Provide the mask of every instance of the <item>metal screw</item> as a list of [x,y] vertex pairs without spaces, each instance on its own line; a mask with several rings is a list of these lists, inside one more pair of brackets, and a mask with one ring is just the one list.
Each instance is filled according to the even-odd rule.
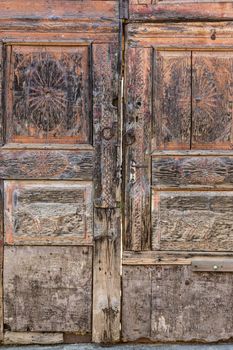
[[217,270],[218,268],[217,264],[216,266],[215,264],[213,267],[214,270]]

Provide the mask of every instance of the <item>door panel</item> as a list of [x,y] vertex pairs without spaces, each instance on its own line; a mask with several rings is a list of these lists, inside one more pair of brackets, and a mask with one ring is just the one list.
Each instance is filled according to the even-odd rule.
[[18,246],[16,247],[5,247],[4,254],[4,322],[7,329],[12,331],[29,332],[38,332],[42,331],[53,332],[68,332],[91,333],[91,327],[92,269],[92,247],[52,247]]
[[4,343],[56,343],[79,342],[84,340],[99,342],[118,342],[120,335],[120,270],[121,234],[119,202],[120,198],[120,127],[118,102],[120,82],[119,7],[118,1],[80,1],[66,0],[62,3],[56,0],[51,2],[40,0],[35,4],[26,1],[23,7],[19,5],[19,1],[5,0],[0,3],[0,72],[2,97],[0,101],[0,173],[1,193],[0,200],[1,258],[3,271],[3,290],[4,298],[0,298],[0,336]]
[[192,52],[192,108],[193,112],[192,119],[192,148],[201,149],[206,149],[210,148],[217,149],[222,148],[231,149],[232,145],[232,111],[233,89],[233,75],[232,71],[233,63],[233,52]]
[[[219,25],[211,23],[187,23],[149,24],[134,23],[127,26],[126,56],[130,58],[125,67],[125,113],[124,130],[125,198],[126,198],[122,286],[122,336],[124,341],[146,340],[163,342],[192,341],[213,342],[232,338],[232,330],[231,301],[232,297],[233,235],[233,223],[232,219],[233,199],[232,167],[233,161],[231,138],[232,122],[231,98],[232,70],[232,24]],[[145,112],[142,107],[140,117],[147,129],[141,127],[139,134],[137,122],[128,127],[129,120],[136,120],[140,106],[147,106]],[[142,91],[139,107],[130,100],[134,91]],[[229,272],[219,272],[217,262],[221,260]],[[222,35],[216,41],[211,38],[211,29]],[[145,230],[143,225],[133,226],[137,222],[142,223],[146,222],[149,229]],[[132,79],[140,75],[148,78],[136,81]],[[194,269],[195,258],[200,262],[199,268]],[[146,236],[148,242],[146,246],[141,244]],[[147,201],[144,208],[142,204],[146,194]],[[150,110],[150,121],[147,117],[146,110]],[[141,8],[147,8],[146,4],[140,4]],[[138,52],[134,57],[130,52]],[[134,154],[131,150],[137,150]]]
[[89,143],[90,137],[90,85],[89,80],[91,75],[89,71],[90,50],[88,46],[26,46],[15,45],[7,47],[6,68],[6,91],[3,92],[6,97],[6,136],[7,142],[38,143]]
[[160,266],[125,266],[123,269],[123,317],[122,321],[123,335],[123,340],[132,341],[148,338],[152,341],[170,342],[181,341],[215,342],[219,340],[223,341],[231,338],[233,334],[232,329],[232,313],[228,311],[233,309],[232,300],[232,293],[233,273],[224,273],[202,272],[198,273],[192,272],[191,267],[187,265],[175,266],[170,265],[166,266]]
[[190,101],[191,95],[191,52],[173,51],[157,51],[155,55],[154,90],[154,108],[155,124],[154,122],[155,144],[156,149],[190,149],[191,114],[191,105]]

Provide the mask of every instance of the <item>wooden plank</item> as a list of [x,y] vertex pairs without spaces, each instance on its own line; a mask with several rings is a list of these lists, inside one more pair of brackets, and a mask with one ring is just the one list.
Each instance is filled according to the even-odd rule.
[[3,60],[3,53],[2,42],[0,45],[0,144],[1,146],[4,142],[3,138],[4,134],[4,129],[3,112],[2,100],[3,76],[4,67]]
[[233,104],[233,92],[232,88],[233,84],[233,75],[232,71],[233,65],[233,53],[229,52],[193,52],[192,55],[192,109],[193,113],[192,120],[192,148],[206,149],[210,148],[219,149],[231,149],[233,141],[233,124],[232,120]]
[[176,342],[180,341],[213,342],[230,340],[233,335],[232,327],[233,317],[230,311],[233,306],[231,285],[232,287],[233,277],[232,273],[222,273],[204,272],[197,273],[192,271],[190,266],[165,266],[143,267],[125,266],[123,269],[123,305],[122,309],[123,337],[123,341],[135,341],[140,339],[149,340],[155,342]]
[[42,345],[53,344],[58,344],[63,343],[63,333],[49,333],[29,332],[10,332],[8,331],[4,333],[4,339],[3,341],[4,345],[13,345],[17,344],[21,345],[38,344]]
[[158,1],[154,2],[143,0],[139,0],[136,4],[133,0],[129,0],[129,18],[132,20],[141,20],[145,21],[158,20],[196,20],[232,20],[233,16],[232,1],[207,1],[181,1],[172,1],[174,0],[166,1]]
[[148,266],[123,266],[122,285],[122,337],[123,341],[127,341],[144,339],[150,337],[151,329],[150,319],[152,310],[151,309],[151,301],[152,295],[151,282],[151,278],[152,268]]
[[214,257],[210,258],[203,258],[197,257],[194,259],[192,259],[191,267],[193,272],[233,272],[233,259],[228,257],[222,258],[218,258]]
[[201,157],[197,156],[190,157],[184,156],[174,155],[174,157],[170,156],[156,157],[158,156],[152,158],[152,185],[157,189],[167,189],[172,188],[183,189],[181,188],[198,189],[202,188],[209,189],[215,189],[219,188],[223,189],[232,189],[233,185],[233,156],[205,156]]
[[121,279],[120,275],[121,259],[121,214],[120,209],[114,209],[96,208],[94,214],[94,235],[95,235],[93,274],[93,320],[92,341],[99,343],[113,343],[120,340],[120,325],[121,303]]
[[145,250],[150,249],[151,228],[150,227],[150,156],[149,158],[151,138],[152,88],[152,49],[136,48],[131,48],[127,50],[126,61],[125,106],[124,143],[125,171],[125,231],[124,244],[126,250]]
[[119,184],[118,171],[118,121],[118,95],[119,85],[118,66],[119,62],[118,51],[118,45],[112,44],[93,45],[93,118],[94,136],[95,158],[94,178],[95,198],[94,197],[95,206],[105,208],[112,208],[116,207],[116,195]]
[[191,52],[173,51],[156,51],[154,61],[155,68],[154,77],[154,132],[153,149],[190,149],[191,111]]
[[93,151],[87,151],[45,150],[15,150],[11,151],[2,149],[0,152],[0,178],[7,179],[59,179],[88,180],[92,180],[93,176]]
[[233,251],[233,222],[232,218],[233,208],[233,192],[203,192],[199,191],[185,192],[169,192],[153,192],[153,198],[152,217],[153,223],[152,246],[154,250],[175,250],[220,251]]
[[6,181],[4,187],[5,201],[5,222],[4,226],[5,234],[5,243],[12,245],[78,245],[76,244],[85,245],[92,244],[93,228],[92,183],[63,182],[62,183],[54,182],[46,182]]
[[7,329],[16,332],[23,332],[27,331],[36,332],[72,332],[89,333],[91,330],[91,311],[92,289],[92,249],[88,247],[50,247],[46,246],[40,247],[24,247],[5,247],[4,252],[4,321]]
[[90,143],[90,108],[89,59],[89,49],[87,45],[77,46],[63,46],[47,45],[42,43],[41,45],[28,46],[16,45],[7,48],[7,65],[6,87],[4,94],[6,97],[6,134],[7,142],[30,143],[66,143]]
[[118,18],[118,1],[108,0],[85,0],[85,6],[82,0],[76,0],[75,2],[72,0],[64,0],[62,4],[61,4],[60,0],[53,0],[53,6],[51,7],[47,0],[41,0],[37,3],[32,4],[30,0],[25,0],[24,7],[19,6],[18,0],[2,0],[0,6],[0,13],[2,18],[22,19],[29,19],[36,21],[40,20],[44,20],[52,18],[54,21],[59,19],[68,20],[75,18],[79,18],[80,20],[87,19],[113,19]]
[[225,252],[227,251],[221,252],[207,252],[199,251],[201,252],[195,251],[169,251],[142,251],[141,252],[125,251],[123,252],[122,261],[122,265],[190,265],[198,259],[202,261],[206,260],[219,261],[223,259],[228,259],[232,261],[233,255],[233,251]]

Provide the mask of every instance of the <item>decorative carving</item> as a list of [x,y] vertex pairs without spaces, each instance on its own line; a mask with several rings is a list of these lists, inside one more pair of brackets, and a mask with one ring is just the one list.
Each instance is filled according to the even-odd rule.
[[13,90],[12,103],[8,99],[8,110],[11,115],[12,121],[8,123],[8,140],[15,142],[39,142],[84,143],[88,142],[89,138],[89,97],[88,74],[88,48],[84,46],[82,47],[34,47],[14,47],[12,55],[11,77],[13,74],[12,85],[8,87]]

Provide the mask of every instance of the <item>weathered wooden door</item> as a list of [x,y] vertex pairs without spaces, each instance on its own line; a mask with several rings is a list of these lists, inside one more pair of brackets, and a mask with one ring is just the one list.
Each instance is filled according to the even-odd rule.
[[0,43],[1,83],[0,134],[1,138],[0,161],[1,195],[1,269],[3,269],[3,307],[1,303],[1,336],[5,343],[45,343],[74,342],[91,339],[98,342],[119,340],[120,325],[120,216],[117,208],[119,179],[118,174],[118,140],[119,26],[118,1],[73,1],[45,0],[33,1],[3,0],[0,5]]
[[[125,204],[123,270],[122,335],[124,341],[146,340],[157,341],[214,341],[232,339],[233,333],[233,288],[232,254],[233,250],[233,156],[232,152],[233,142],[233,23],[187,23],[131,23],[127,25],[126,35],[125,89],[124,153],[125,174]],[[151,19],[148,11],[153,12],[152,18],[165,13],[160,9],[168,5],[153,5],[139,5],[152,1],[131,1],[131,16],[142,16],[143,12]],[[178,8],[186,8],[188,2]]]

